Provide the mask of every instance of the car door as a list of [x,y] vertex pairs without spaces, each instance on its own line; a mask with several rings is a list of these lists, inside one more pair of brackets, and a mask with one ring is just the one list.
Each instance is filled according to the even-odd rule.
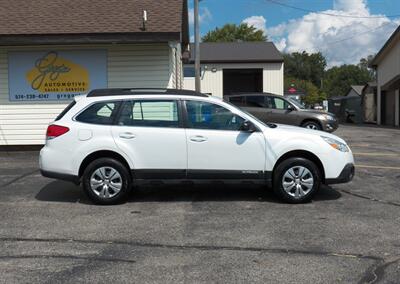
[[294,110],[289,109],[289,105],[290,105],[285,99],[273,96],[269,96],[268,98],[269,104],[271,108],[271,111],[269,115],[270,121],[273,122],[277,123],[295,125],[297,119],[296,112],[295,108]]
[[176,100],[139,99],[135,100],[124,101],[116,124],[112,128],[112,133],[117,146],[131,158],[134,165],[134,173],[136,178],[153,179],[165,179],[184,178],[186,174],[187,162],[186,135],[181,121],[180,102]]
[[195,179],[254,179],[263,178],[266,158],[266,151],[265,138],[261,132],[244,132],[239,129],[245,119],[233,113],[228,109],[223,106],[217,104],[204,101],[194,100],[185,100],[186,118],[186,131],[188,155],[188,177]]

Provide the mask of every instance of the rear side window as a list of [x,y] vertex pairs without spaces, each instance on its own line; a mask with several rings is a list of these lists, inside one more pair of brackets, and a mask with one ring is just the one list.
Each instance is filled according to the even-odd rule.
[[55,121],[57,121],[61,119],[74,105],[75,107],[76,102],[74,99],[56,118]]
[[128,101],[123,104],[120,116],[118,120],[118,125],[131,126],[162,127],[179,127],[179,120],[178,105],[177,101],[171,100],[142,100],[135,100],[131,101]]
[[245,101],[243,96],[234,96],[229,98],[229,102],[232,103],[232,104],[240,107],[241,106],[245,106]]
[[85,110],[77,116],[76,120],[80,122],[95,124],[108,125],[112,125],[118,109],[119,102],[99,102],[101,103],[96,103],[92,105]]
[[257,95],[253,96],[247,96],[246,99],[246,106],[251,107],[265,108],[266,106],[265,101],[265,97],[261,95]]

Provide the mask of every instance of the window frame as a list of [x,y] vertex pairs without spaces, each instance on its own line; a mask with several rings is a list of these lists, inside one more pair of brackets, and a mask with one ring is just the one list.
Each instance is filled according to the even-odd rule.
[[[116,121],[119,116],[123,100],[105,100],[103,101],[95,101],[88,105],[73,116],[72,120],[76,122],[81,123],[92,125],[111,126],[115,125]],[[114,103],[116,104],[116,108],[114,117],[112,118],[112,122],[109,124],[105,124],[93,123],[81,121],[77,119],[79,115],[80,115],[94,105],[99,104],[99,103],[103,103],[105,104],[110,103]]]
[[[177,129],[184,128],[184,118],[182,110],[182,104],[181,99],[171,98],[133,98],[131,99],[125,99],[121,100],[121,102],[120,107],[118,111],[113,125],[115,126],[124,127],[141,127],[156,128],[173,129]],[[121,116],[121,114],[123,107],[126,103],[133,102],[133,101],[146,102],[150,101],[161,102],[176,102],[177,104],[178,126],[176,127],[154,126],[142,125],[119,125],[118,122]]]
[[[239,132],[243,132],[240,130],[220,129],[199,128],[194,128],[189,126],[189,119],[188,114],[187,107],[186,103],[189,101],[194,102],[206,103],[218,106],[224,108],[229,111],[233,114],[241,118],[245,121],[249,121],[246,118],[236,113],[231,111],[230,109],[225,106],[216,103],[203,100],[187,99],[182,99],[182,109],[184,116],[183,115],[185,129],[201,130],[212,131],[222,131]],[[255,125],[257,132],[259,131],[258,127]]]

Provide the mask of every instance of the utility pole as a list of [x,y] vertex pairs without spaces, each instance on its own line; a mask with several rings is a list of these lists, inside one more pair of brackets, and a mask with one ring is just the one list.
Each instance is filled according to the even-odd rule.
[[201,92],[201,82],[200,78],[201,74],[200,59],[200,45],[199,24],[199,0],[194,0],[194,19],[195,39],[195,88],[196,92]]

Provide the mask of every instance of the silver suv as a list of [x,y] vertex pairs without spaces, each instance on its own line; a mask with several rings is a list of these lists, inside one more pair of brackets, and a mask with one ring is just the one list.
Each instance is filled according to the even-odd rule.
[[338,122],[334,114],[312,109],[307,109],[297,101],[277,95],[266,93],[245,93],[226,96],[225,100],[247,111],[266,123],[278,123],[299,126],[316,130],[322,130],[328,132],[334,132],[338,127]]

